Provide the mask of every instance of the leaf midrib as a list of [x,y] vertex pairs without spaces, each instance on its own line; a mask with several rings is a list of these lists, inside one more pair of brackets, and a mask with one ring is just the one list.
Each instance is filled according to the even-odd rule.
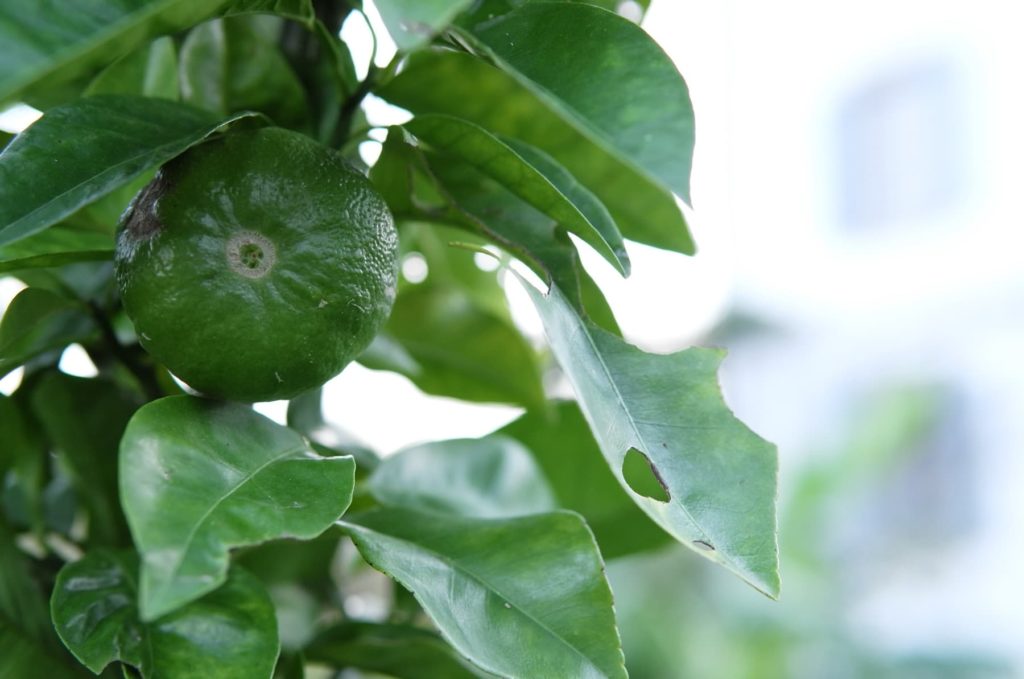
[[169,583],[175,580],[197,534],[214,512],[236,492],[264,470],[275,463],[287,457],[303,452],[305,448],[300,444],[286,449],[276,456],[269,459],[254,469],[248,472],[232,487],[214,502],[210,507],[195,523],[183,542],[183,545],[170,576],[161,588],[161,592],[166,591]]
[[454,31],[484,49],[496,65],[501,64],[500,69],[528,91],[535,95],[553,111],[555,115],[599,148],[616,162],[632,171],[661,191],[671,197],[676,195],[660,178],[655,176],[609,139],[607,134],[592,124],[568,102],[522,72],[512,64],[495,53],[489,45],[485,43],[469,30],[453,27]]
[[[28,228],[27,233],[15,234],[14,238],[10,239],[5,238],[9,232],[17,232],[20,226],[24,232],[23,222],[30,222],[37,214],[58,203],[91,182],[101,182],[106,179],[117,175],[122,169],[135,163],[149,155],[158,155],[181,144],[183,139],[194,141],[202,139],[221,126],[248,115],[246,112],[218,122],[215,126],[204,127],[188,135],[162,145],[145,150],[106,168],[103,172],[88,177],[74,186],[54,196],[38,207],[10,222],[6,225],[0,226],[0,244],[6,244],[33,234],[33,230]],[[124,180],[126,184],[148,168],[143,168]],[[207,130],[196,139],[195,135],[203,130]],[[46,225],[35,231],[41,231],[50,225]]]
[[[641,421],[634,417],[613,377],[609,368],[590,333],[590,328],[573,313],[573,318],[577,318],[577,327],[579,331],[586,339],[592,353],[596,358],[607,381],[610,386],[621,409],[625,415],[630,428],[633,432],[638,443],[648,452],[652,450],[637,426]],[[680,509],[695,528],[699,531],[701,539],[711,540],[701,525],[693,516],[681,500],[675,499],[672,503]],[[722,556],[730,565],[737,569],[736,564],[728,556]],[[552,289],[562,296],[560,289],[553,285]]]
[[[340,525],[385,535],[390,538],[416,547],[428,553],[453,569],[463,574],[483,588],[492,592],[500,597],[503,601],[508,602],[519,612],[530,621],[539,627],[585,661],[592,669],[603,675],[601,668],[597,666],[593,660],[572,644],[522,607],[519,603],[515,603],[483,578],[456,562],[452,558],[438,552],[424,545],[402,537],[380,532],[364,526],[343,521],[338,521]],[[419,596],[414,590],[414,595]]]

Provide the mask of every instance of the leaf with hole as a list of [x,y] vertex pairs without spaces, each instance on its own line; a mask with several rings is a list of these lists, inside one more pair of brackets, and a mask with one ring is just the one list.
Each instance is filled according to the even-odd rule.
[[604,558],[610,559],[661,546],[669,542],[672,538],[645,514],[622,488],[603,460],[601,452],[577,404],[571,401],[552,403],[547,409],[527,413],[495,433],[513,438],[523,443],[542,470],[555,494],[558,506],[581,513],[594,533]]
[[346,518],[341,524],[368,562],[412,591],[446,639],[461,653],[488,672],[509,677],[555,677],[622,678],[626,676],[610,590],[604,575],[603,563],[591,533],[577,514],[559,512],[504,519],[474,519],[397,509],[382,509]]
[[320,457],[296,432],[276,424],[241,404],[216,402],[189,396],[175,396],[148,403],[132,416],[121,442],[119,471],[121,503],[141,559],[139,602],[141,619],[149,621],[174,610],[221,585],[227,574],[229,549],[287,537],[310,540],[325,531],[345,511],[352,499],[355,466],[352,457]]
[[80,560],[65,566],[58,575],[51,600],[51,614],[59,636],[67,647],[86,667],[98,675],[110,662],[119,661],[137,668],[145,679],[163,677],[203,677],[207,679],[248,679],[271,676],[278,653],[277,623],[272,603],[258,579],[236,567],[217,590],[156,621],[141,620],[136,605],[138,590],[136,576],[138,561],[133,553],[94,550]]
[[573,386],[583,412],[614,475],[641,509],[673,536],[707,558],[721,564],[770,597],[779,594],[778,556],[775,510],[777,459],[775,447],[755,434],[734,416],[723,400],[716,373],[725,352],[717,349],[694,348],[668,355],[649,354],[600,329],[578,315],[557,285],[546,295],[527,285],[528,292],[539,312],[554,353]]

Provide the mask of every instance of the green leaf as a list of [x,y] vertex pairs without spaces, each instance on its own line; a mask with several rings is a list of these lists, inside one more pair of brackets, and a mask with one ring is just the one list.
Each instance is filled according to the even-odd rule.
[[126,543],[128,537],[125,523],[117,502],[117,462],[119,441],[129,419],[137,406],[136,401],[123,392],[112,382],[102,379],[88,379],[70,376],[54,371],[41,377],[31,394],[32,409],[51,442],[66,462],[76,489],[89,513],[90,541],[112,546]]
[[600,201],[578,183],[567,170],[547,155],[521,142],[505,142],[473,123],[446,115],[424,114],[405,124],[407,129],[434,148],[463,160],[502,185],[511,192],[557,222],[564,228],[579,236],[593,247],[624,275],[629,275],[629,260],[618,228]]
[[[618,328],[603,296],[581,266],[575,248],[564,231],[552,220],[470,165],[452,157],[417,148],[404,139],[402,128],[393,128],[389,133],[381,157],[372,177],[384,195],[396,218],[433,221],[454,225],[485,237],[518,257],[549,283],[557,283],[571,294],[573,302],[579,310],[592,310],[600,318],[602,327]],[[473,287],[462,281],[458,288]]]
[[[467,14],[467,18],[462,20],[464,24],[468,19],[477,22],[494,18],[500,15],[508,13],[520,5],[532,2],[578,2],[600,7],[611,12],[618,12],[620,6],[630,3],[619,0],[485,0],[475,4]],[[646,12],[651,0],[634,0],[635,4],[639,6],[641,12]]]
[[[32,566],[25,555],[17,548],[13,535],[4,523],[0,520],[0,572],[3,576],[0,580],[0,621],[5,619],[13,622],[28,639],[45,644],[52,636],[46,602],[38,583],[33,579],[31,571]],[[0,676],[15,676],[5,674],[0,671]]]
[[378,0],[375,4],[389,32],[400,50],[411,50],[424,44],[453,20],[458,13],[471,4],[473,0]]
[[[0,446],[0,480],[6,480],[13,484],[0,490],[5,510],[11,523],[30,527],[37,535],[42,533],[44,524],[43,497],[48,457],[48,443],[43,436],[39,424],[33,418],[27,401],[35,382],[31,379],[24,382],[11,397],[0,395],[0,430],[3,434]],[[18,499],[16,511],[12,511],[12,500]]]
[[581,285],[586,276],[574,246],[564,231],[555,222],[515,196],[502,186],[465,163],[427,152],[425,160],[434,179],[438,182],[454,209],[442,217],[488,236],[496,243],[517,256],[550,284],[558,284],[571,295],[574,306],[582,311],[584,307]]
[[542,411],[529,412],[496,433],[516,439],[525,445],[551,485],[559,506],[582,514],[593,531],[605,560],[665,545],[672,538],[640,510],[623,490],[604,461],[600,450],[577,404],[571,401],[561,401]]
[[[526,142],[548,153],[603,202],[626,238],[685,253],[692,253],[694,249],[684,218],[671,192],[650,178],[597,138],[596,132],[582,126],[577,117],[553,103],[553,97],[543,97],[535,87],[469,54],[446,51],[415,54],[400,74],[377,93],[385,99],[417,114],[440,113],[467,119],[496,134]],[[613,86],[586,88],[616,106],[633,99],[631,77]],[[586,55],[584,51],[561,49],[565,42],[554,43],[560,52]],[[601,77],[597,69],[589,66],[582,72],[589,77]],[[531,39],[526,42],[532,45],[541,44]]]
[[[582,319],[556,286],[546,296],[527,284],[527,288],[540,314],[554,354],[573,385],[582,410],[614,475],[636,504],[670,534],[705,557],[724,566],[769,596],[777,597],[779,588],[775,509],[777,458],[775,447],[752,432],[730,412],[722,397],[715,373],[725,353],[718,349],[694,348],[668,355],[648,354]],[[651,466],[647,472],[669,498],[663,502],[630,486],[622,470],[629,452]]]
[[279,658],[278,663],[274,672],[273,679],[305,679],[305,659],[302,653],[291,653],[283,652]]
[[281,29],[281,19],[269,16],[236,16],[207,22],[192,29],[182,45],[180,70],[183,102],[221,115],[248,110],[258,111],[267,115],[282,127],[302,128],[307,122],[307,104],[305,92],[297,76],[277,46],[277,37]]
[[0,273],[36,268],[59,267],[73,262],[111,260],[113,256],[113,241],[109,235],[88,230],[72,228],[66,225],[58,225],[15,242],[0,246]]
[[488,676],[465,661],[437,634],[421,628],[405,625],[344,622],[333,626],[320,633],[304,651],[308,660],[338,668],[354,668],[368,672],[384,674],[397,679],[471,679]]
[[140,614],[148,622],[216,588],[227,577],[229,549],[286,537],[312,539],[338,519],[351,502],[355,467],[352,457],[319,457],[301,436],[239,404],[215,402],[188,396],[176,396],[154,401],[139,409],[128,425],[120,447],[120,480],[121,502],[142,561],[140,577]]
[[[426,393],[454,397],[475,402],[495,402],[539,406],[545,400],[534,350],[510,322],[476,306],[468,296],[453,288],[425,286],[402,291],[397,298],[385,330],[388,335],[398,341],[416,364],[416,371],[403,374]],[[369,355],[360,359],[368,368],[385,367],[369,361]]]
[[56,3],[51,1],[23,2],[16,0],[1,0],[0,5],[0,43],[5,46],[0,52],[0,102],[12,99],[23,89],[44,79],[52,83],[64,83],[117,59],[156,35],[172,33],[192,25],[212,15],[225,3],[208,0],[78,0],[72,3]]
[[241,569],[234,568],[222,587],[173,613],[153,622],[141,621],[135,604],[138,589],[136,581],[137,560],[133,554],[97,550],[66,566],[59,573],[51,600],[51,615],[60,638],[72,653],[97,675],[111,662],[118,660],[138,668],[144,677],[203,677],[209,679],[248,679],[271,676],[279,650],[276,621],[273,605],[259,581]]
[[[31,235],[61,220],[79,208],[109,193],[149,169],[167,161],[199,142],[223,125],[248,115],[241,114],[228,119],[168,100],[108,95],[102,95],[79,100],[51,110],[19,136],[0,155],[0,245]],[[52,172],[54,163],[59,163],[61,172]]]
[[276,540],[239,551],[233,556],[233,561],[258,577],[266,584],[272,586],[300,586],[327,600],[337,591],[328,566],[335,557],[343,537],[335,530],[330,530],[311,540]]
[[690,202],[689,185],[694,143],[694,117],[687,86],[667,54],[638,26],[615,14],[586,4],[539,2],[524,5],[504,15],[465,26],[474,44],[551,106],[562,117],[650,179]]
[[554,497],[540,470],[528,452],[517,442],[501,436],[491,436],[486,438],[442,441],[411,447],[383,459],[368,481],[369,490],[383,504],[422,511],[480,518],[499,518],[546,512],[556,508]]
[[0,262],[0,275],[14,271],[22,271],[30,269],[59,267],[74,263],[96,261],[108,261],[113,259],[114,250],[93,250],[87,251],[64,252],[32,256]]
[[604,576],[603,564],[591,534],[578,514],[559,512],[508,519],[473,519],[384,508],[349,518],[341,523],[367,562],[410,589],[454,648],[485,670],[506,677],[626,677],[624,662],[615,623],[611,592]]
[[0,322],[0,378],[38,355],[61,349],[73,342],[83,341],[95,332],[94,324],[84,305],[64,298],[46,290],[32,287],[23,290],[12,300]]
[[481,269],[476,262],[477,251],[485,249],[489,239],[463,229],[448,227],[439,224],[407,223],[399,224],[400,254],[405,257],[414,252],[423,256],[429,270],[426,280],[419,284],[410,283],[403,277],[400,281],[400,286],[415,287],[420,284],[438,287],[456,288],[472,299],[474,305],[500,318],[512,321],[507,298],[497,270],[489,271]]
[[0,616],[0,676],[18,679],[25,677],[45,677],[74,679],[91,676],[79,667],[72,667],[73,660],[69,658],[69,664],[62,663],[56,658],[53,650],[24,635],[14,624]]
[[84,96],[93,96],[101,94],[146,96],[177,100],[179,95],[178,70],[177,56],[174,41],[169,37],[162,37],[126,55],[103,70],[90,84],[84,92]]
[[312,0],[234,0],[227,10],[227,14],[260,13],[270,13],[289,18],[308,26],[313,23],[315,16]]

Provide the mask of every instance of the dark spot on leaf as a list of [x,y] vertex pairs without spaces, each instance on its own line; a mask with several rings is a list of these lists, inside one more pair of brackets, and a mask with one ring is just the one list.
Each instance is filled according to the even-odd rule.
[[711,544],[707,542],[700,540],[696,540],[693,544],[697,547],[703,550],[708,551],[715,551],[715,547]]
[[668,502],[670,498],[670,493],[668,488],[657,469],[647,456],[635,448],[631,448],[627,453],[623,462],[622,470],[623,476],[631,489],[639,495],[661,502]]

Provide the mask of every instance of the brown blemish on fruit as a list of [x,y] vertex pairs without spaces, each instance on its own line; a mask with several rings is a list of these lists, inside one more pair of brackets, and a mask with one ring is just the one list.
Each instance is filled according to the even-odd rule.
[[125,232],[132,241],[138,242],[148,240],[158,234],[164,227],[157,214],[157,206],[160,198],[167,193],[171,186],[167,174],[163,171],[159,171],[151,182],[144,187],[132,202],[123,218]]

